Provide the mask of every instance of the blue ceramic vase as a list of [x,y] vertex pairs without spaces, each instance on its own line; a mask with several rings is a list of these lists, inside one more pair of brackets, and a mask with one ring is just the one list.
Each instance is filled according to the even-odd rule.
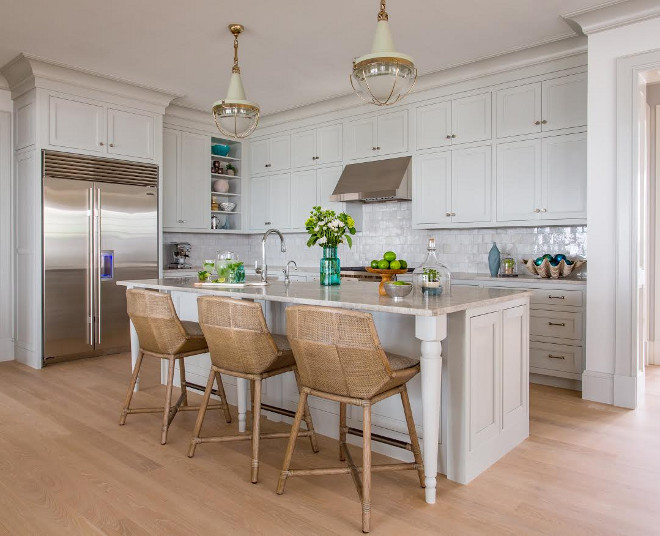
[[492,247],[489,252],[488,257],[488,261],[490,273],[491,277],[497,277],[499,272],[500,264],[500,252],[496,245],[495,241]]

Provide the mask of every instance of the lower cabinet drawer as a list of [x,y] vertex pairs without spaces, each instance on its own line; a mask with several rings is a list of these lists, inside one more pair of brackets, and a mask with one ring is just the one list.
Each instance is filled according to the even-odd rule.
[[583,352],[583,348],[546,343],[532,343],[530,346],[530,367],[563,372],[578,373],[582,372]]
[[545,311],[541,310],[530,310],[530,336],[548,337],[562,339],[581,340],[583,336],[583,329],[582,322],[583,316],[582,312]]
[[541,289],[532,289],[531,304],[532,307],[546,305],[566,306],[577,307],[583,306],[583,292],[580,290],[563,290]]

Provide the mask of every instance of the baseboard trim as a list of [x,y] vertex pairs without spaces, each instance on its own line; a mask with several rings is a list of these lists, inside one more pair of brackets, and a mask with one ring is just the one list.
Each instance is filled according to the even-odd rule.
[[566,389],[578,391],[582,391],[582,381],[568,378],[556,377],[542,374],[530,373],[529,378],[531,383]]
[[634,409],[638,406],[639,394],[638,384],[640,380],[643,384],[644,375],[641,374],[637,376],[632,376],[614,375],[613,389],[614,405],[625,408]]
[[596,371],[584,370],[582,377],[582,398],[588,400],[612,405],[614,402],[614,375],[610,373],[605,373]]

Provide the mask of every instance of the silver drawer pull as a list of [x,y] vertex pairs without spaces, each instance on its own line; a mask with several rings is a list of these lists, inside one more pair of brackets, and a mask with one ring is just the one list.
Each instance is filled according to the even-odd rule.
[[548,298],[551,299],[559,299],[564,300],[565,298],[565,296],[555,296],[549,295]]
[[548,322],[549,327],[550,326],[554,326],[565,327],[566,324],[564,323],[558,323]]
[[558,359],[565,360],[565,356],[557,355],[548,354],[548,357],[552,359]]

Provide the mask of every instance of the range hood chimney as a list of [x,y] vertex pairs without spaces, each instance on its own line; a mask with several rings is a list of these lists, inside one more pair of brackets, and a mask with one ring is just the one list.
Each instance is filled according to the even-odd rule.
[[396,200],[411,200],[411,156],[403,157],[346,165],[330,198],[331,201],[347,201],[378,202]]

